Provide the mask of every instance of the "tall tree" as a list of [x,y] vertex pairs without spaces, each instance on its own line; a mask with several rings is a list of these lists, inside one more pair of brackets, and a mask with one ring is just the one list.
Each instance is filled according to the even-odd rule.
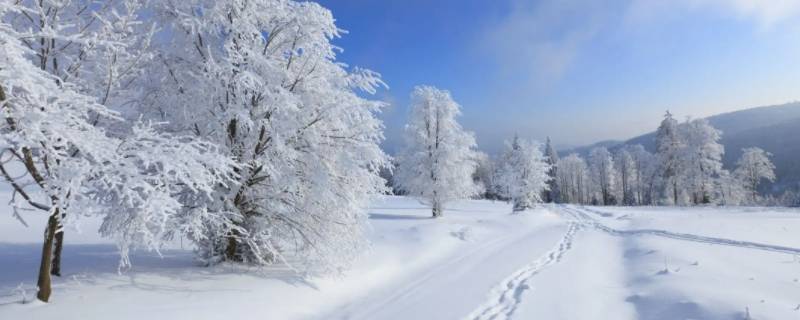
[[539,143],[526,141],[515,136],[512,141],[507,141],[504,153],[501,157],[496,182],[504,197],[510,199],[513,203],[513,210],[516,212],[531,208],[535,203],[542,202],[541,196],[549,187],[550,177],[548,173],[552,167],[547,161],[547,157],[542,154]]
[[684,164],[681,166],[683,170],[681,174],[686,182],[691,194],[691,200],[695,204],[711,203],[717,185],[716,181],[725,173],[722,167],[722,157],[724,153],[724,147],[719,141],[721,137],[721,132],[710,125],[706,119],[696,119],[687,122],[681,126],[685,150],[682,152]]
[[754,204],[758,202],[759,197],[758,192],[758,187],[762,180],[774,181],[776,177],[774,171],[775,167],[772,163],[769,158],[772,154],[756,147],[742,149],[743,153],[737,162],[737,167],[734,173],[743,183],[744,187],[751,195],[750,199]]
[[557,166],[559,159],[557,152],[552,145],[550,137],[547,137],[544,152],[545,161],[550,167],[547,173],[550,179],[548,182],[548,188],[543,193],[543,201],[549,203],[559,201],[559,189],[557,185],[558,182],[557,177]]
[[[116,240],[121,254],[121,266],[129,265],[128,249],[139,246],[157,250],[165,240],[196,227],[174,218],[181,215],[201,219],[206,212],[195,203],[182,202],[182,198],[207,198],[216,185],[230,182],[229,162],[219,154],[213,145],[179,136],[159,134],[149,123],[129,123],[110,107],[111,89],[98,90],[91,84],[106,83],[105,87],[117,88],[117,79],[125,78],[113,71],[128,52],[122,41],[114,43],[105,28],[130,29],[124,20],[130,16],[124,10],[137,8],[133,2],[122,2],[123,7],[108,9],[109,19],[102,18],[105,7],[97,8],[86,2],[56,1],[0,3],[0,103],[5,119],[0,128],[1,149],[0,173],[13,190],[14,208],[28,207],[48,212],[38,283],[37,298],[48,302],[51,292],[50,273],[58,273],[58,259],[65,227],[77,224],[82,216],[96,216],[102,219],[100,234]],[[85,66],[101,67],[120,77],[110,79],[104,75],[94,78]],[[99,27],[82,21],[81,10],[93,11]],[[102,59],[100,52],[119,52],[120,60]],[[64,12],[72,20],[62,21],[59,14]],[[15,212],[15,216],[25,224],[23,217]],[[24,168],[22,175],[13,168]]]
[[[96,216],[103,220],[100,233],[116,240],[121,251],[121,265],[129,264],[127,256],[129,247],[140,246],[156,250],[178,230],[193,228],[171,218],[187,210],[175,195],[184,192],[209,196],[215,185],[228,181],[224,158],[217,157],[213,146],[194,141],[186,142],[178,138],[156,134],[150,127],[143,125],[134,126],[129,136],[123,139],[113,137],[93,123],[99,118],[124,125],[117,114],[95,101],[93,97],[79,93],[73,85],[38,68],[28,59],[35,54],[18,39],[32,36],[15,32],[7,25],[0,22],[0,103],[5,119],[0,127],[1,150],[0,173],[13,190],[14,209],[26,207],[48,212],[38,282],[37,298],[46,302],[50,298],[54,248],[57,235],[63,231],[63,226],[77,224],[82,216]],[[16,9],[0,6],[0,14]],[[25,224],[23,217],[15,211],[15,216]],[[21,175],[12,168],[24,168]]]
[[657,180],[656,159],[654,155],[646,150],[643,145],[626,146],[633,160],[634,174],[635,172],[633,187],[637,205],[649,204],[650,205],[654,204],[654,198],[655,188]]
[[616,203],[616,199],[614,195],[616,190],[615,179],[617,175],[611,153],[604,147],[598,147],[590,150],[589,161],[589,168],[592,181],[595,187],[595,191],[599,196],[597,200],[599,202],[603,205],[612,205]]
[[659,168],[659,174],[663,184],[662,189],[674,205],[679,204],[680,187],[679,187],[682,168],[682,162],[681,153],[683,149],[683,142],[680,135],[678,122],[673,117],[668,110],[656,133],[656,144]]
[[[376,115],[385,104],[365,98],[384,85],[378,74],[368,70],[348,67],[336,58],[337,47],[331,42],[341,34],[330,11],[315,3],[280,0],[221,0],[153,1],[153,14],[161,19],[162,33],[170,36],[170,41],[159,42],[158,69],[154,69],[146,113],[149,118],[168,120],[172,132],[185,132],[216,143],[235,163],[239,179],[236,184],[220,186],[210,206],[225,221],[191,237],[197,242],[201,256],[208,263],[225,261],[267,264],[284,260],[286,253],[298,257],[296,266],[312,272],[333,271],[348,265],[365,244],[364,229],[367,222],[364,210],[370,195],[384,192],[387,188],[377,172],[389,162],[377,144],[382,140],[382,124]],[[166,111],[161,104],[175,106]]]
[[630,152],[625,148],[619,148],[614,156],[614,163],[616,171],[618,174],[618,180],[620,188],[619,192],[621,196],[622,205],[633,205],[637,203],[636,201],[635,186],[637,182],[636,178],[638,174],[636,171],[636,164]]
[[419,198],[432,207],[433,218],[442,216],[445,204],[452,200],[470,197],[480,192],[471,177],[476,168],[475,155],[476,142],[472,134],[462,129],[456,118],[460,113],[460,107],[452,98],[449,92],[428,86],[419,86],[414,88],[411,98],[412,102],[410,119],[405,129],[404,135],[405,147],[398,156],[399,164],[396,177],[399,186],[411,195]]
[[[18,39],[36,54],[29,59],[39,69],[51,74],[58,83],[69,82],[73,90],[94,98],[97,103],[118,112],[122,106],[136,100],[137,90],[133,84],[142,71],[142,66],[150,59],[149,44],[154,29],[152,23],[139,19],[144,2],[136,0],[108,1],[98,6],[86,1],[15,1],[2,17],[10,28],[25,36]],[[129,136],[130,125],[116,121],[109,121],[100,114],[94,114],[90,124],[103,127],[106,131],[119,137]],[[60,257],[64,241],[65,227],[59,224],[54,243],[52,274],[60,275]],[[61,212],[65,217],[68,212]]]

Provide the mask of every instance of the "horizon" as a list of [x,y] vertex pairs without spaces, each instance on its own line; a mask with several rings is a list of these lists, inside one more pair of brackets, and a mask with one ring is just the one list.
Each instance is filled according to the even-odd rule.
[[462,108],[461,125],[476,134],[479,148],[489,153],[497,153],[505,140],[516,134],[541,141],[549,136],[559,150],[589,145],[601,141],[622,141],[653,131],[668,108],[679,120],[687,117],[700,118],[757,107],[785,104],[800,99],[790,85],[798,80],[800,45],[792,40],[800,37],[800,2],[718,1],[675,1],[667,3],[639,0],[613,1],[535,1],[503,0],[488,4],[477,1],[445,1],[432,4],[417,0],[372,2],[322,0],[319,4],[331,10],[339,28],[348,31],[333,42],[344,49],[338,58],[347,65],[368,68],[380,73],[389,87],[372,97],[391,104],[381,115],[386,127],[383,147],[390,154],[396,153],[407,117],[410,91],[416,85],[432,85],[450,92]]

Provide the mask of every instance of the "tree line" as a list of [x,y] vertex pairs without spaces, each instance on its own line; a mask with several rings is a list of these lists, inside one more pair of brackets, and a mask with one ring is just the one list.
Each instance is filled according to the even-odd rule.
[[480,198],[508,200],[512,202],[514,211],[522,211],[537,203],[562,203],[604,205],[758,205],[775,203],[759,193],[759,186],[765,181],[775,181],[774,165],[770,161],[771,154],[757,147],[745,148],[732,171],[723,167],[722,160],[725,150],[720,141],[722,133],[704,119],[688,119],[680,124],[668,111],[657,130],[655,139],[656,153],[651,153],[641,145],[623,145],[611,151],[605,147],[596,147],[590,150],[586,159],[576,152],[560,158],[548,137],[545,145],[516,137],[506,142],[504,152],[493,158],[477,150],[473,136],[459,126],[455,118],[460,113],[458,104],[454,102],[447,91],[424,87],[416,90],[436,92],[436,96],[414,93],[410,122],[405,131],[404,147],[396,159],[398,171],[390,178],[396,191],[424,199],[433,206],[433,217],[440,216],[442,204],[453,199]]

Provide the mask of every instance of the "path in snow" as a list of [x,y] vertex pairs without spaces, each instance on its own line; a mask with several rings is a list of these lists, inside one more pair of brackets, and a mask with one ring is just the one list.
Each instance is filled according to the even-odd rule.
[[529,281],[547,267],[560,262],[565,253],[572,247],[572,243],[574,236],[580,229],[580,224],[574,222],[570,222],[568,229],[556,247],[555,247],[540,258],[520,269],[492,290],[487,302],[482,306],[471,313],[464,319],[475,320],[504,319],[509,319],[514,313],[522,301],[523,293],[530,288]]
[[[471,312],[486,301],[486,294],[521,266],[525,265],[542,256],[548,256],[552,250],[549,244],[562,242],[566,231],[579,226],[564,220],[563,216],[543,210],[534,212],[535,216],[509,216],[515,219],[525,220],[538,221],[525,227],[494,234],[487,238],[478,238],[465,242],[454,256],[448,256],[436,263],[368,291],[363,296],[322,315],[321,319],[382,319],[386,320],[403,319],[458,319]],[[563,255],[553,251],[553,258]],[[542,219],[530,219],[537,216]]]
[[664,230],[652,229],[619,230],[605,225],[590,216],[587,212],[595,214],[604,215],[604,213],[560,204],[560,208],[585,225],[591,226],[606,233],[617,236],[637,236],[646,235],[703,243],[738,247],[791,254],[800,254],[800,248],[797,248],[753,242],[704,236],[685,233],[672,232]]

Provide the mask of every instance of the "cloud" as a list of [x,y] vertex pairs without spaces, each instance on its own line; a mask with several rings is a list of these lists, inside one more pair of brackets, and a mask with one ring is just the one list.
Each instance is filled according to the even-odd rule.
[[494,61],[502,72],[514,78],[535,78],[548,81],[557,79],[567,71],[580,52],[585,42],[589,40],[599,31],[605,16],[601,1],[579,1],[573,0],[551,1],[521,1],[512,1],[508,14],[487,25],[479,39],[480,50]]
[[800,0],[673,0],[669,1],[647,0],[632,0],[628,14],[628,18],[634,21],[650,21],[664,15],[686,12],[712,11],[724,15],[731,15],[738,18],[752,20],[762,29],[768,29],[787,20],[800,16]]
[[616,32],[615,28],[635,28],[642,23],[657,24],[671,16],[682,16],[688,13],[712,14],[753,21],[759,29],[769,29],[789,19],[800,17],[800,0],[547,0],[537,1],[511,0],[508,12],[488,24],[478,38],[479,52],[493,61],[506,79],[519,80],[535,80],[546,83],[560,79],[585,52],[590,41],[603,32]]

